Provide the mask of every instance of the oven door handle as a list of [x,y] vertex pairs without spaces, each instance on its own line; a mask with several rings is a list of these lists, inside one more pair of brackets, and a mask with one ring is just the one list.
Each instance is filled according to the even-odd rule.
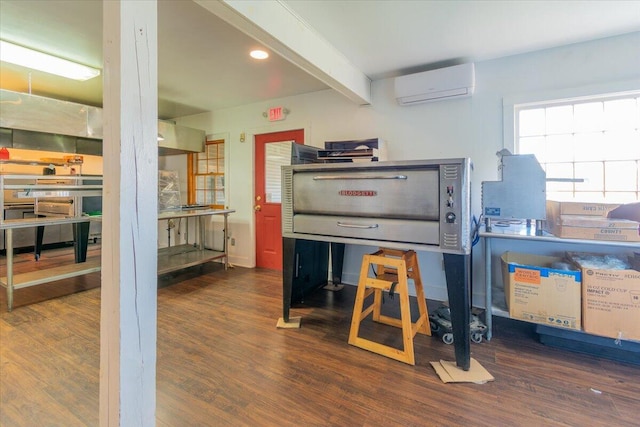
[[332,175],[328,176],[314,176],[312,180],[349,180],[380,179],[395,179],[406,180],[408,176],[404,175],[365,175],[361,176],[341,175]]
[[353,224],[343,223],[339,221],[338,220],[337,225],[340,227],[351,228],[368,229],[372,229],[377,228],[380,226],[377,224],[365,225],[357,224]]

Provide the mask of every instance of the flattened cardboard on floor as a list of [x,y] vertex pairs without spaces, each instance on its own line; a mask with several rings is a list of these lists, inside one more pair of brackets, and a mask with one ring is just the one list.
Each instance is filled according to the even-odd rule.
[[467,371],[457,367],[455,362],[442,360],[435,362],[430,362],[437,374],[444,383],[455,382],[471,382],[481,384],[494,380],[493,376],[472,357],[470,360],[470,369]]

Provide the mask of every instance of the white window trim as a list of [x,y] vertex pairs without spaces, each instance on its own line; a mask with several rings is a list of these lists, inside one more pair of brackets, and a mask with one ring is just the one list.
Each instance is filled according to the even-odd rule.
[[514,111],[516,105],[538,103],[546,103],[556,100],[569,100],[600,96],[612,94],[619,95],[632,94],[636,94],[640,93],[640,79],[631,80],[586,86],[575,88],[539,91],[505,96],[503,99],[503,147],[512,153],[516,153],[516,127]]

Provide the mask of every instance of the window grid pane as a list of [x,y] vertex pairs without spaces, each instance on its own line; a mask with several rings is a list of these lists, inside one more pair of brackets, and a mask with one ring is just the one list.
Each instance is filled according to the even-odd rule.
[[210,205],[215,208],[224,208],[225,200],[224,177],[224,141],[206,141],[204,153],[196,153],[194,165],[194,194],[196,203]]
[[572,102],[564,101],[550,101],[545,105],[538,104],[516,106],[516,151],[521,154],[534,154],[546,172],[548,178],[561,178],[582,179],[584,182],[547,182],[547,198],[569,199],[600,200],[617,202],[640,201],[640,97],[636,94],[613,97],[604,95],[600,97]]

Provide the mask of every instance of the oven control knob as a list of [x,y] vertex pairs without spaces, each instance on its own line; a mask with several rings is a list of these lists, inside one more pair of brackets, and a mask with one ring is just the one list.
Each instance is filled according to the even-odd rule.
[[454,223],[456,218],[456,217],[455,213],[451,212],[449,212],[445,214],[445,221],[448,223]]

